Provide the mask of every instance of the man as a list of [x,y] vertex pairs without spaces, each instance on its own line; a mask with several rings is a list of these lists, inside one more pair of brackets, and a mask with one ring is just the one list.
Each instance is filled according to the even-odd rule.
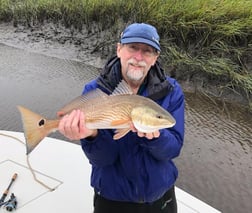
[[108,94],[111,94],[120,81],[123,79],[127,82],[135,94],[141,95],[151,98],[164,108],[171,113],[176,120],[176,125],[168,129],[164,129],[150,133],[145,133],[138,131],[132,125],[132,131],[122,138],[118,140],[113,140],[114,130],[90,130],[85,127],[85,114],[78,110],[72,111],[69,115],[65,115],[60,122],[59,127],[59,131],[68,138],[72,140],[80,139],[83,150],[92,166],[91,184],[95,191],[94,202],[94,213],[131,213],[162,213],[177,213],[177,206],[174,187],[178,172],[172,160],[179,155],[183,143],[184,135],[184,96],[180,86],[174,79],[165,76],[164,72],[157,60],[161,50],[159,42],[159,36],[155,27],[142,23],[135,23],[128,26],[121,35],[120,43],[117,44],[117,56],[109,60],[98,78],[92,81],[85,86],[83,93],[86,93],[98,87]]

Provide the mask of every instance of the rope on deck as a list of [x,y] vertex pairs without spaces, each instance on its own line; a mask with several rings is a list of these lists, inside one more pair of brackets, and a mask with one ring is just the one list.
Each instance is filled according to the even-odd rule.
[[[51,192],[55,190],[57,188],[52,188],[47,185],[38,179],[37,178],[33,168],[31,166],[29,158],[29,155],[27,155],[26,158],[27,164],[29,168],[29,169],[31,172],[35,181],[41,185],[46,188],[50,191],[51,191]],[[24,142],[18,138],[14,136],[8,134],[2,133],[0,133],[1,136],[8,137],[13,139],[24,145],[25,145],[25,142]]]

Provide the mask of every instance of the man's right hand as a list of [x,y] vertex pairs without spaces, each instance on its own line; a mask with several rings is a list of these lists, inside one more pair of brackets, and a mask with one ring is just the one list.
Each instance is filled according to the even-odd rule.
[[72,140],[79,140],[83,138],[90,137],[96,137],[98,133],[98,130],[95,129],[93,130],[86,128],[85,121],[85,117],[84,113],[80,110],[73,110],[71,113],[64,116],[62,118],[60,121],[58,128],[59,132],[69,139]]

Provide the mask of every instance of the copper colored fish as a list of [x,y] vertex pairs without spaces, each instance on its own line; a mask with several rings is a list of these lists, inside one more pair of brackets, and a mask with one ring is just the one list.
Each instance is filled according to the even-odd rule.
[[44,117],[29,110],[21,106],[17,106],[22,116],[24,135],[25,133],[27,154],[29,154],[40,142],[45,137],[52,132],[56,131],[61,117],[75,109],[79,109],[83,111],[85,115],[85,123],[87,128],[92,129],[116,129],[115,133],[113,137],[116,140],[120,139],[130,131],[130,124],[133,123],[137,130],[145,133],[152,132],[160,129],[173,127],[176,122],[172,115],[156,103],[150,99],[142,96],[132,94],[131,90],[125,81],[122,81],[110,96],[98,89],[96,89],[78,97],[57,112],[58,118],[53,120],[49,120]]

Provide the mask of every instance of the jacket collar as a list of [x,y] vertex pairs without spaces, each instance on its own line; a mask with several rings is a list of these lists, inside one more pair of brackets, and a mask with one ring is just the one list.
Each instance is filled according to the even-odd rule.
[[[157,61],[154,66],[152,66],[148,73],[148,74],[144,82],[145,85],[148,93],[148,97],[154,100],[156,100],[160,99],[164,97],[170,92],[172,91],[173,87],[166,79],[166,76],[163,69],[161,67],[159,62]],[[112,93],[112,92],[122,79],[122,77],[120,59],[116,56],[108,60],[101,72],[99,77],[98,78],[97,82],[100,87],[108,92],[108,93]]]

